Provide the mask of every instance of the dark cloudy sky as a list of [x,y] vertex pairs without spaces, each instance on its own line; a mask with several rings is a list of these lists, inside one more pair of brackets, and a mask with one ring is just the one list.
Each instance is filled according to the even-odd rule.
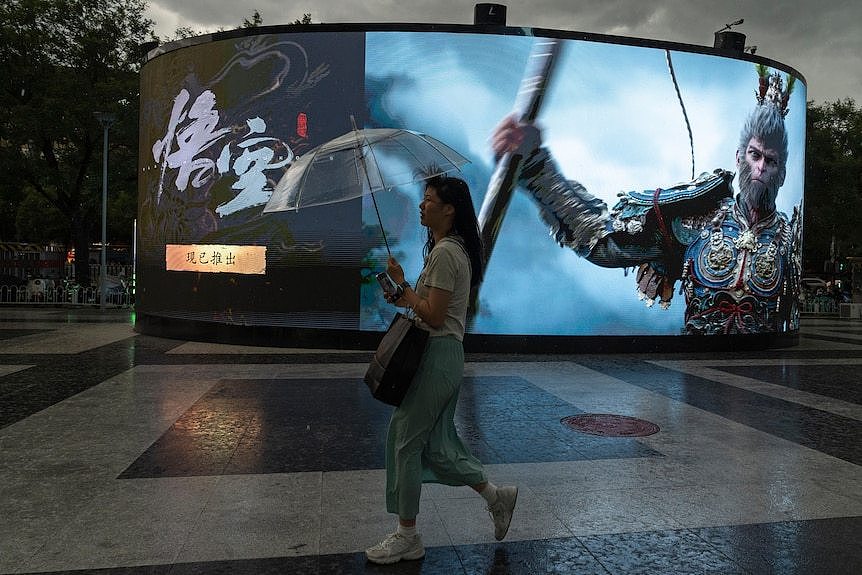
[[[507,25],[618,35],[711,46],[715,31],[740,18],[746,21],[734,29],[747,35],[746,45],[757,45],[757,54],[793,67],[807,79],[808,99],[820,103],[851,97],[862,105],[862,2],[855,0],[797,0],[784,1],[666,0],[659,2],[639,0],[512,0],[498,3],[508,6]],[[187,26],[201,32],[236,27],[257,8],[266,25],[285,24],[310,13],[314,23],[408,22],[469,24],[473,22],[474,2],[447,0],[363,0],[302,0],[295,2],[280,0],[253,0],[246,2],[231,0],[150,0],[148,14],[156,23],[157,34],[164,37],[180,26]]]

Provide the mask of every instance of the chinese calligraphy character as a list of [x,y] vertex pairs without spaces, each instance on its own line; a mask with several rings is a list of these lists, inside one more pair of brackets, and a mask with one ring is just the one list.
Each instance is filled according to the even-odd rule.
[[[228,128],[216,129],[219,119],[219,112],[214,109],[216,96],[209,90],[202,92],[195,100],[188,111],[184,110],[190,98],[189,92],[183,88],[175,99],[166,135],[154,144],[152,150],[154,159],[161,164],[161,174],[158,191],[158,198],[162,193],[165,173],[168,168],[180,168],[176,180],[177,190],[184,191],[193,175],[192,186],[199,188],[211,178],[216,164],[212,159],[195,157],[200,153],[213,145],[225,134],[230,131]],[[188,120],[188,124],[179,126]],[[173,149],[176,142],[177,149]]]
[[[231,200],[217,207],[216,212],[220,215],[224,216],[248,207],[265,203],[270,197],[272,190],[267,184],[267,179],[263,172],[283,167],[295,159],[292,150],[287,146],[287,156],[280,161],[270,163],[276,154],[271,147],[257,145],[266,142],[279,141],[275,137],[253,137],[236,144],[243,152],[233,163],[233,171],[240,178],[230,187],[241,192]],[[220,173],[227,173],[230,168],[230,144],[225,144],[217,161],[217,167]],[[265,133],[266,124],[263,119],[257,117],[247,120],[249,135]]]

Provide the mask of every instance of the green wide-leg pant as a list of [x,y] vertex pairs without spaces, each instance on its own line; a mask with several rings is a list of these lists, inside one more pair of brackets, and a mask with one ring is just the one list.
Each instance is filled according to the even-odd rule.
[[487,480],[482,463],[468,451],[458,436],[454,423],[454,416],[463,374],[464,356],[462,343],[456,337],[445,336],[430,338],[413,383],[400,406],[395,409],[389,425],[386,450],[386,495],[387,511],[398,514],[399,518],[409,520],[417,517],[422,483],[438,483],[455,486],[480,484]]

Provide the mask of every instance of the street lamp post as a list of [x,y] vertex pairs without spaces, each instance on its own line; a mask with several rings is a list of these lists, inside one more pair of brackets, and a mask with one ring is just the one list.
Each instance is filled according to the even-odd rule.
[[99,112],[94,112],[94,114],[102,126],[104,131],[103,142],[103,178],[101,232],[101,253],[99,290],[100,296],[100,309],[104,310],[106,306],[106,286],[107,282],[106,251],[107,240],[106,235],[107,223],[107,202],[108,162],[108,133],[110,126],[115,122],[115,114]]

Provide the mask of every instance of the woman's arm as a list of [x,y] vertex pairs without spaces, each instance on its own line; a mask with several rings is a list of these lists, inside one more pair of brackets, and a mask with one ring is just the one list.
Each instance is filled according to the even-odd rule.
[[429,287],[429,293],[427,298],[423,298],[416,293],[411,287],[407,287],[403,295],[395,304],[406,307],[411,307],[416,314],[427,324],[436,329],[442,327],[445,319],[452,293],[449,291],[434,287]]
[[[451,298],[452,292],[430,286],[427,299],[422,297],[409,285],[405,287],[402,297],[394,302],[398,306],[412,308],[415,314],[430,326],[436,329],[443,325]],[[396,284],[404,284],[404,274],[402,268],[394,258],[390,257],[387,268],[387,272]]]

